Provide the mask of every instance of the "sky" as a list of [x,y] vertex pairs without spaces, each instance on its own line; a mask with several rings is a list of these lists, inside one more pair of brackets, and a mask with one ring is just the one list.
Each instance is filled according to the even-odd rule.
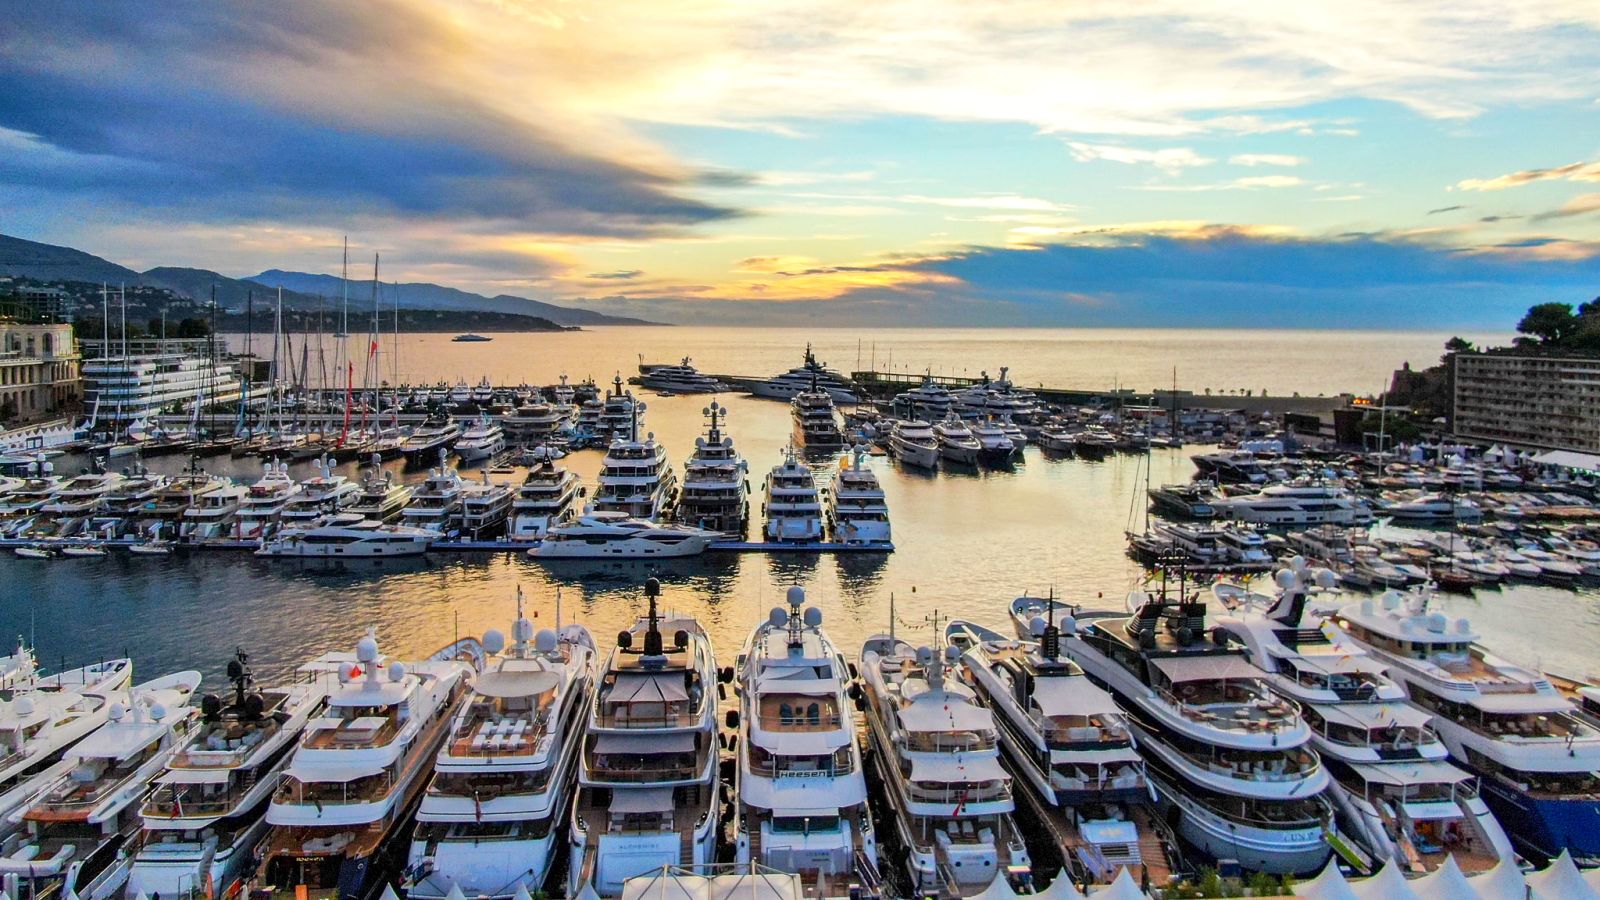
[[1600,4],[1591,0],[1350,0],[1288,3],[1245,0],[736,0],[389,0],[385,2],[176,2],[159,6],[68,2],[12,5],[0,27],[0,233],[82,249],[133,267],[198,266],[242,277],[270,268],[338,273],[345,236],[362,267],[381,251],[385,275],[683,323],[897,325],[1506,328],[1531,302],[1582,302],[1600,293]]

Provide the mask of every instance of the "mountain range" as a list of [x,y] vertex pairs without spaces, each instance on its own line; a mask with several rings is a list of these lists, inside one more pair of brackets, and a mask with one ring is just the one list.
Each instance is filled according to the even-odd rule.
[[[338,276],[269,269],[253,277],[235,278],[206,269],[183,267],[157,267],[141,272],[77,249],[31,241],[0,234],[0,274],[51,282],[118,283],[163,288],[198,301],[210,300],[214,289],[217,303],[224,308],[241,308],[252,293],[260,299],[277,298],[276,289],[282,287],[285,308],[307,310],[333,308],[348,291],[352,314],[369,308],[373,281],[350,281],[347,288]],[[392,309],[395,304],[405,309],[495,312],[543,318],[560,325],[652,325],[661,323],[560,306],[513,295],[486,296],[432,283],[410,283],[397,285],[383,284],[383,306]]]

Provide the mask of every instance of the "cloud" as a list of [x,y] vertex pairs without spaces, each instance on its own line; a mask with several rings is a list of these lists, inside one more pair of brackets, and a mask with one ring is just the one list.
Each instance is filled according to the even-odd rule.
[[1474,191],[1493,191],[1516,187],[1539,181],[1562,180],[1589,182],[1600,181],[1600,161],[1590,162],[1577,162],[1550,168],[1526,169],[1487,179],[1468,179],[1457,182],[1456,189]]
[[1588,193],[1570,199],[1557,209],[1535,215],[1531,217],[1534,221],[1542,221],[1575,216],[1600,211],[1600,193]]
[[1441,207],[1428,210],[1426,215],[1434,215],[1467,209],[1467,207],[1462,205],[1451,205],[1449,206]]
[[1243,177],[1224,182],[1192,185],[1175,185],[1153,184],[1140,186],[1138,190],[1169,192],[1200,192],[1286,188],[1306,185],[1305,180],[1295,176],[1271,175]]
[[639,269],[627,269],[608,272],[592,273],[588,274],[587,278],[593,280],[632,280],[640,278],[644,273]]
[[1126,164],[1148,164],[1169,172],[1175,172],[1184,168],[1208,165],[1214,161],[1201,156],[1190,148],[1184,147],[1149,150],[1115,145],[1095,144],[1078,141],[1067,141],[1074,158],[1082,162],[1108,161]]
[[1235,165],[1249,166],[1266,165],[1271,166],[1292,167],[1305,164],[1307,161],[1304,157],[1286,154],[1254,153],[1248,153],[1231,156],[1229,162]]

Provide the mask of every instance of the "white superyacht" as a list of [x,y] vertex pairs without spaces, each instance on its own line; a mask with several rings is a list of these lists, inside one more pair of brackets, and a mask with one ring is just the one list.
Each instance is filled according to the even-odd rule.
[[826,492],[826,517],[835,543],[889,545],[893,539],[886,496],[873,470],[866,464],[867,448],[858,444],[841,462]]
[[767,540],[775,542],[817,542],[823,538],[823,515],[821,499],[811,467],[799,459],[792,444],[785,452],[784,461],[770,471],[764,485],[765,496],[764,509],[767,519],[764,532]]
[[748,462],[735,450],[732,438],[723,434],[721,427],[728,410],[714,401],[702,411],[710,419],[707,434],[696,439],[696,449],[686,462],[679,501],[675,510],[675,520],[680,523],[719,532],[734,540],[742,540],[745,536],[749,515]]

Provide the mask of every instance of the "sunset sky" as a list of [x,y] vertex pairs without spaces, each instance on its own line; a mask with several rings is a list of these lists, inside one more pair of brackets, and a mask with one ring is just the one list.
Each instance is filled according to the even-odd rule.
[[395,0],[383,3],[12,3],[0,28],[0,232],[83,249],[134,267],[193,264],[240,276],[271,268],[337,273],[342,235],[359,259],[383,252],[386,275],[677,321],[866,324],[1239,325],[1501,328],[1531,301],[1581,301],[1600,294],[1600,8],[1594,0],[1257,2],[1247,0],[975,2],[524,0]]

